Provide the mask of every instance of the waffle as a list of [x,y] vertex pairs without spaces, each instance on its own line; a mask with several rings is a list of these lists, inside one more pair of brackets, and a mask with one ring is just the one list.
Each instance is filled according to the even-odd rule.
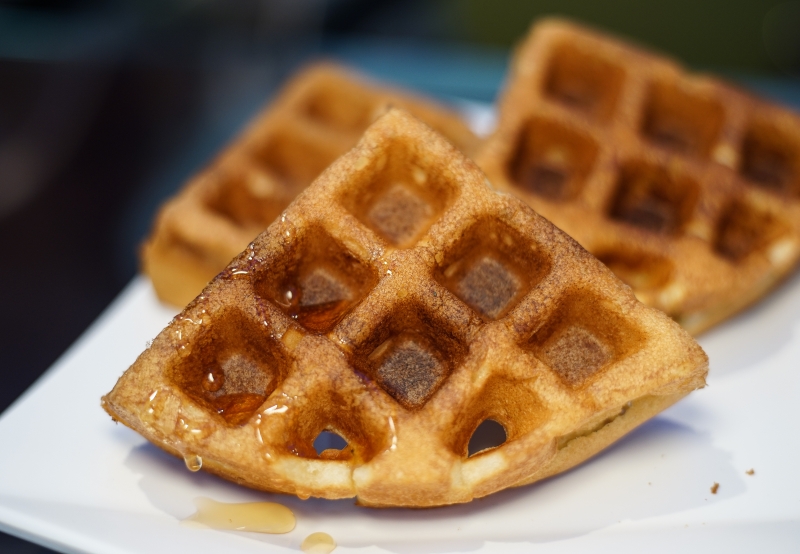
[[[690,336],[662,312],[645,306],[609,270],[566,235],[514,197],[492,191],[480,170],[445,140],[402,110],[393,109],[370,127],[357,147],[338,160],[161,332],[102,402],[108,413],[164,449],[221,476],[257,489],[324,498],[354,497],[367,506],[432,506],[466,502],[507,487],[539,480],[577,464],[704,383],[708,358]],[[489,419],[504,427],[505,443],[470,453],[472,434]],[[317,452],[313,445],[322,432],[338,434],[348,445]]]
[[516,53],[508,84],[499,105],[499,126],[478,157],[478,162],[498,189],[515,193],[609,266],[645,304],[664,310],[694,335],[702,332],[758,299],[789,273],[800,256],[800,116],[766,103],[710,77],[688,74],[676,63],[567,22],[550,20],[535,25]]
[[406,93],[376,86],[344,68],[330,63],[320,63],[302,70],[236,140],[208,167],[195,177],[163,207],[142,250],[142,265],[161,300],[184,307],[218,273],[284,210],[295,196],[307,186],[333,161],[354,146],[368,125],[390,105],[400,106],[432,126],[470,156],[477,148],[478,140],[459,117],[445,108]]

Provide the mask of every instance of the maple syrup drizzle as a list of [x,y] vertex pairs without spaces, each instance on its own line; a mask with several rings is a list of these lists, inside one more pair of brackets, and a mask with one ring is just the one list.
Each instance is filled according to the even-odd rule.
[[233,393],[217,397],[212,400],[211,404],[218,414],[222,416],[227,422],[233,425],[239,425],[248,420],[256,409],[262,405],[266,398],[264,395],[253,393]]
[[[194,500],[197,512],[187,518],[183,522],[198,524],[215,529],[244,531],[260,533],[279,534],[287,533],[293,530],[296,524],[296,518],[290,509],[280,504],[268,502],[232,503],[219,502],[209,498],[201,497]],[[320,550],[312,552],[329,552],[332,550]]]
[[142,413],[142,419],[151,423],[158,419],[161,415],[166,404],[166,394],[158,394],[162,391],[156,388],[148,397],[147,404],[146,402],[144,413]]
[[329,534],[322,532],[317,532],[311,534],[305,538],[301,545],[301,549],[304,553],[311,554],[328,554],[334,550],[337,546],[333,538]]
[[333,301],[311,306],[299,306],[292,310],[291,316],[298,321],[301,325],[314,332],[323,332],[334,326],[341,317],[348,304],[346,300],[340,301]]
[[315,333],[324,333],[334,326],[343,316],[350,304],[349,292],[343,284],[324,272],[324,274],[313,274],[305,279],[305,283],[293,283],[288,285],[283,295],[282,304],[288,311],[290,316],[306,328]]

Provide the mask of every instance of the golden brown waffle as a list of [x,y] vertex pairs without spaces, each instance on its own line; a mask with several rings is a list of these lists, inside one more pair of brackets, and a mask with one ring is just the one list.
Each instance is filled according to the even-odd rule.
[[456,114],[431,102],[403,92],[376,86],[344,68],[327,62],[311,66],[300,72],[238,138],[207,168],[189,182],[159,213],[152,232],[142,249],[142,267],[151,278],[160,299],[183,307],[259,233],[264,230],[319,173],[338,157],[354,146],[370,123],[392,105],[402,107],[424,121],[469,155],[477,150],[478,140]]
[[[192,461],[199,455],[205,469],[254,488],[324,498],[356,497],[369,506],[431,506],[463,502],[509,487],[534,481],[576,465],[705,382],[708,358],[688,334],[660,311],[643,306],[611,272],[566,235],[515,198],[492,191],[480,170],[445,140],[405,112],[393,109],[367,131],[358,146],[338,160],[224,271],[155,340],[104,399],[105,410],[167,451]],[[472,433],[487,419],[501,423],[508,439],[501,446],[468,456]],[[312,445],[321,431],[335,432],[349,443],[343,450],[327,449],[318,455]]]
[[644,303],[667,312],[692,333],[699,333],[755,301],[791,271],[800,256],[800,116],[758,100],[709,77],[687,74],[676,63],[566,22],[551,19],[535,26],[516,54],[507,88],[500,103],[498,128],[478,157],[479,164],[498,188],[518,195],[608,265]]

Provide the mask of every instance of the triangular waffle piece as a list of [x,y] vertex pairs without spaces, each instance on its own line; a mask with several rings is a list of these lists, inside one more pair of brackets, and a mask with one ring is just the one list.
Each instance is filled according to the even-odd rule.
[[[393,109],[368,129],[358,146],[338,160],[192,302],[154,341],[103,400],[106,411],[164,449],[221,476],[258,489],[326,498],[358,497],[359,503],[372,506],[432,506],[463,502],[512,486],[538,480],[577,464],[704,383],[708,359],[691,337],[667,316],[638,302],[629,288],[575,242],[514,197],[492,191],[480,170],[445,140],[405,112]],[[469,455],[472,434],[488,419],[501,424],[507,436],[504,444]],[[348,446],[316,452],[314,442],[325,431],[342,436]]]
[[508,85],[500,103],[498,127],[477,160],[497,188],[514,193],[578,241],[632,287],[640,300],[668,313],[695,335],[757,300],[792,269],[800,257],[800,116],[763,102],[711,78],[687,74],[675,63],[567,22],[549,20],[536,25],[516,53]]
[[355,73],[331,63],[318,63],[300,72],[229,147],[208,167],[195,177],[163,207],[142,250],[142,267],[149,276],[160,299],[184,307],[218,273],[284,210],[295,196],[305,188],[333,161],[354,146],[370,123],[392,105],[402,107],[438,131],[469,156],[477,150],[478,140],[458,115],[438,105],[405,92],[374,85]]

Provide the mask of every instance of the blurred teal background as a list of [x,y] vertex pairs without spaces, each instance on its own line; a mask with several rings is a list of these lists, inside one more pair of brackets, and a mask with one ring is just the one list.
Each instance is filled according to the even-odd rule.
[[[742,0],[675,0],[668,2],[573,0],[399,0],[379,1],[357,0],[0,0],[0,288],[4,310],[1,320],[0,413],[62,353],[136,274],[138,245],[147,231],[157,206],[226,143],[299,65],[313,57],[335,57],[379,78],[451,101],[461,98],[491,103],[502,83],[510,51],[536,18],[552,15],[570,17],[677,58],[695,70],[712,71],[793,107],[800,107],[800,1]],[[45,553],[40,547],[0,534],[0,553]]]

